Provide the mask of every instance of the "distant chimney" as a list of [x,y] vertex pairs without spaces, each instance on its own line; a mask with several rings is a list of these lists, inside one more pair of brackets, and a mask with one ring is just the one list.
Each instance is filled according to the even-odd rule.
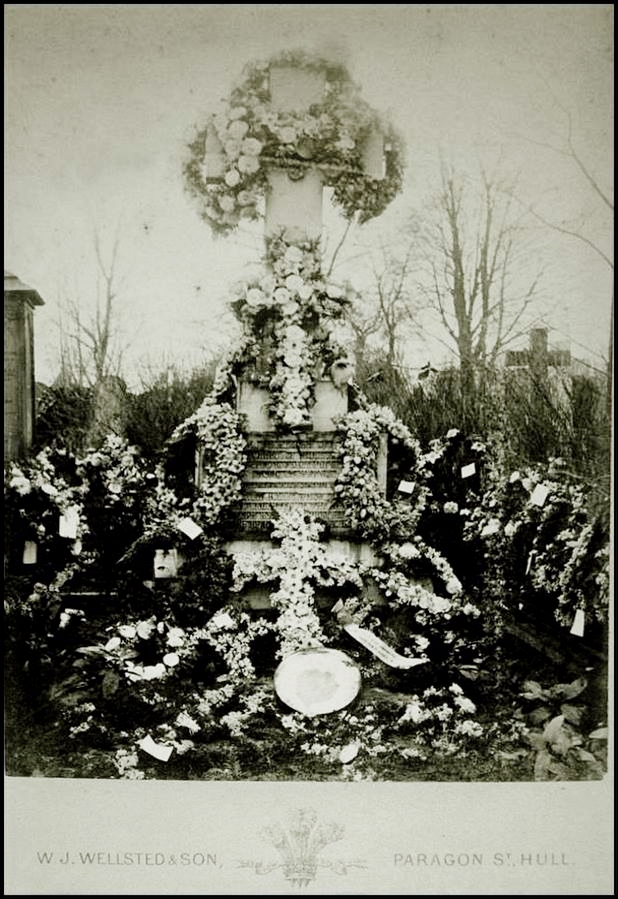
[[546,328],[537,328],[531,330],[530,334],[529,363],[531,372],[535,380],[543,380],[547,378],[548,358],[548,333]]

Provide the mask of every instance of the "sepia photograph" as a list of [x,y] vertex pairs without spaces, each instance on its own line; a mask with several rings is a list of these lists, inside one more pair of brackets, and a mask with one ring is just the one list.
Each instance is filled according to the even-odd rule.
[[239,893],[611,894],[613,582],[613,8],[604,4],[229,4],[5,4],[5,168],[4,377],[6,894]]

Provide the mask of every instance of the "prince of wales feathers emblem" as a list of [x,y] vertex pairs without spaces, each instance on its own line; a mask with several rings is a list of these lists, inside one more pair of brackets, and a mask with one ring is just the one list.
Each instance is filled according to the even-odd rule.
[[240,865],[253,867],[256,873],[265,874],[281,867],[286,880],[297,887],[306,886],[316,878],[318,867],[330,868],[335,874],[346,874],[349,867],[366,867],[361,861],[319,860],[318,856],[325,847],[342,839],[344,834],[344,826],[333,822],[319,823],[317,813],[312,809],[303,808],[295,811],[285,823],[276,823],[263,829],[262,835],[279,853],[281,861],[268,863],[245,862]]

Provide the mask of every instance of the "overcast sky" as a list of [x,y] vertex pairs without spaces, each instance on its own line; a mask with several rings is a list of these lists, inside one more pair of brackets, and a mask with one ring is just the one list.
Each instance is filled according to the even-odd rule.
[[39,291],[46,304],[35,312],[37,380],[50,381],[55,373],[55,322],[60,298],[80,290],[87,296],[94,272],[92,233],[97,227],[107,245],[120,222],[120,266],[126,276],[121,297],[131,349],[126,359],[135,372],[146,358],[197,361],[205,351],[228,338],[223,313],[230,288],[260,252],[260,230],[248,227],[227,239],[214,241],[184,191],[181,174],[184,146],[218,100],[226,98],[245,64],[290,49],[304,49],[343,59],[371,105],[389,115],[406,140],[408,164],[405,190],[384,216],[357,237],[370,246],[412,210],[421,212],[438,187],[441,158],[472,172],[479,160],[518,175],[518,196],[550,220],[581,231],[593,245],[538,227],[538,263],[545,270],[541,293],[552,313],[544,313],[551,340],[600,365],[608,347],[612,272],[597,250],[610,255],[613,244],[611,212],[574,163],[563,154],[570,115],[575,149],[604,195],[612,195],[613,151],[613,26],[611,5],[338,4],[66,5],[5,4],[5,267]]

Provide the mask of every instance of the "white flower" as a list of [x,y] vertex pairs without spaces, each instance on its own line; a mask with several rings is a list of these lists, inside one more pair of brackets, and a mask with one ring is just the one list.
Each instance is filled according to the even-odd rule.
[[175,721],[175,725],[179,727],[185,727],[191,733],[197,733],[200,729],[200,725],[186,712],[183,711],[178,714]]
[[249,288],[246,293],[246,300],[249,306],[257,306],[264,305],[266,298],[263,292],[258,288]]
[[240,181],[241,177],[237,169],[233,168],[226,172],[224,178],[225,182],[229,187],[233,187],[237,185]]
[[481,537],[487,537],[499,533],[501,529],[501,524],[498,518],[491,518],[481,531]]
[[411,559],[418,558],[419,554],[418,549],[410,542],[406,542],[400,545],[398,552],[399,556],[403,559]]
[[163,656],[163,664],[169,667],[174,667],[179,664],[180,658],[177,653],[171,652]]
[[483,726],[476,721],[466,720],[458,723],[455,728],[455,733],[462,735],[474,737],[480,737],[483,733]]
[[303,262],[303,254],[302,250],[294,245],[289,245],[286,249],[284,256],[284,262],[288,269],[297,267]]
[[276,283],[274,276],[272,274],[268,274],[261,279],[259,283],[262,290],[267,294],[272,294],[275,289]]
[[274,292],[274,298],[277,303],[282,304],[288,303],[291,299],[290,294],[287,288],[279,287]]
[[247,111],[246,107],[242,106],[236,106],[230,108],[229,113],[229,120],[234,121],[243,117],[246,115]]
[[457,503],[453,501],[447,501],[443,506],[443,511],[448,514],[455,514],[459,511],[459,507]]
[[234,620],[228,612],[219,612],[211,618],[210,623],[211,628],[216,630],[233,628],[235,624]]
[[260,163],[256,157],[252,156],[240,155],[237,164],[240,171],[246,174],[252,174],[258,171],[260,167]]
[[517,531],[519,527],[519,523],[510,521],[505,525],[504,532],[506,537],[512,537]]
[[137,626],[137,635],[142,639],[149,639],[152,635],[156,629],[156,625],[154,619],[148,619],[150,620],[140,621]]
[[454,700],[457,705],[462,711],[467,713],[472,714],[476,712],[476,707],[474,703],[469,699],[462,695],[460,696],[455,696]]
[[459,429],[455,428],[451,428],[447,433],[446,436],[447,440],[455,437],[460,433]]
[[255,203],[256,199],[254,195],[249,191],[243,190],[238,192],[236,199],[239,206],[244,207],[249,206]]
[[303,282],[302,286],[298,287],[298,293],[299,297],[303,300],[309,300],[312,296],[314,291],[312,286]]
[[404,723],[410,721],[415,724],[420,722],[426,719],[427,715],[418,702],[415,701],[408,704],[403,715],[399,720],[400,723]]
[[224,147],[226,155],[231,159],[238,159],[241,149],[241,145],[240,141],[236,140],[229,139],[225,141]]
[[228,194],[224,194],[218,197],[218,201],[219,205],[223,211],[227,212],[231,212],[235,207],[235,201],[233,197]]
[[118,631],[123,638],[128,639],[133,639],[137,633],[136,628],[132,625],[118,625]]
[[21,495],[26,495],[31,492],[31,485],[29,480],[19,471],[11,480],[9,486],[17,491]]
[[167,643],[170,647],[177,648],[183,646],[186,635],[185,631],[181,628],[173,627],[169,629],[167,636]]
[[289,300],[289,301],[281,305],[281,311],[285,314],[283,315],[291,316],[298,311],[299,307],[298,302],[294,300]]
[[279,130],[279,134],[280,140],[284,143],[292,143],[297,140],[297,135],[296,131],[293,127],[289,126],[285,126]]
[[239,118],[240,119],[233,120],[228,127],[227,132],[231,139],[237,141],[241,141],[245,136],[249,128],[247,122]]
[[165,664],[159,663],[153,666],[145,666],[143,669],[143,675],[142,675],[145,680],[151,680],[159,678],[165,675],[166,671]]
[[342,297],[343,293],[342,289],[334,285],[328,285],[326,288],[326,292],[329,298],[338,299]]
[[352,150],[356,145],[354,140],[347,134],[343,134],[341,138],[334,144],[339,149],[344,151],[347,150]]
[[287,289],[293,293],[298,293],[300,289],[304,286],[304,281],[300,276],[295,274],[291,274],[286,277],[285,281]]
[[461,592],[462,588],[461,582],[455,577],[451,577],[446,584],[446,589],[448,593],[452,595]]
[[462,609],[463,614],[477,618],[479,617],[481,613],[479,609],[471,603],[466,603]]
[[243,140],[242,145],[242,153],[246,156],[255,157],[259,156],[263,146],[261,142],[255,138],[249,137]]

